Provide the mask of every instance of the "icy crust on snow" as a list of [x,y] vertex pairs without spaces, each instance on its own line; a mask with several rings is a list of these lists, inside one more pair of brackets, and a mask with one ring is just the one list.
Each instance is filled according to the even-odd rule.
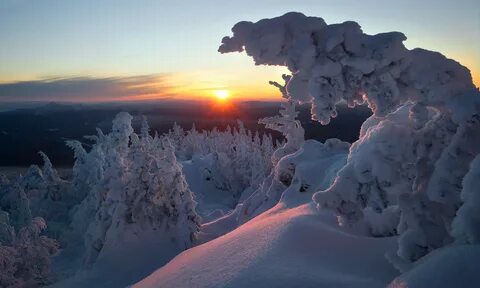
[[[346,165],[340,170],[332,186],[315,194],[313,198],[318,207],[334,210],[337,214],[341,225],[363,224],[372,236],[398,235],[399,247],[396,256],[389,257],[399,269],[409,268],[408,263],[416,261],[430,252],[457,240],[463,242],[479,234],[480,228],[471,212],[458,212],[458,221],[454,220],[458,211],[471,211],[478,208],[473,197],[471,192],[462,192],[462,180],[471,168],[469,164],[480,152],[480,93],[473,83],[468,68],[436,52],[419,49],[408,50],[402,43],[406,38],[402,33],[393,32],[367,36],[355,21],[328,25],[320,18],[306,16],[300,13],[288,13],[279,17],[252,22],[240,22],[232,28],[233,36],[224,38],[219,49],[221,53],[245,51],[259,65],[282,65],[288,67],[292,75],[283,76],[287,85],[276,85],[290,102],[307,102],[312,104],[312,118],[326,125],[336,114],[336,105],[345,101],[350,107],[366,102],[375,114],[363,124],[359,140],[351,146]],[[452,224],[455,231],[461,231],[456,225],[465,225],[465,232],[452,232]],[[459,219],[470,214],[465,221]]]
[[337,226],[334,215],[329,213],[319,214],[311,204],[302,205],[296,208],[285,208],[285,204],[281,203],[231,232],[221,237],[183,252],[166,265],[132,287],[138,288],[171,287],[239,287],[370,287],[383,287],[398,274],[382,255],[395,249],[395,238],[378,238],[364,237],[348,233]]

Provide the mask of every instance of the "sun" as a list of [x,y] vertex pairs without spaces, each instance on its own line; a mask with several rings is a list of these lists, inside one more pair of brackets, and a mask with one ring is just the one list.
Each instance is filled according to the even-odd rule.
[[230,94],[228,90],[216,90],[215,89],[214,94],[217,99],[218,100],[223,101],[227,99],[228,97],[229,99]]

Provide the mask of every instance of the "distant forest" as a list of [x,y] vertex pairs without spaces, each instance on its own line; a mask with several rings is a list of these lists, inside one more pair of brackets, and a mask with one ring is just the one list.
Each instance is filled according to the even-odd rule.
[[[143,103],[94,104],[68,104],[50,103],[39,107],[18,109],[0,112],[0,166],[27,166],[31,164],[41,164],[41,158],[37,152],[42,151],[47,154],[55,166],[71,166],[74,161],[72,152],[65,144],[66,140],[76,139],[84,143],[88,147],[89,141],[82,136],[96,134],[97,127],[107,133],[111,128],[111,121],[118,112],[123,111],[129,112],[134,116],[133,125],[136,130],[140,125],[142,115],[147,117],[152,129],[152,133],[162,134],[169,131],[175,122],[186,129],[192,128],[193,122],[198,130],[208,130],[214,127],[222,129],[229,125],[234,126],[240,119],[248,129],[262,133],[271,133],[275,140],[282,136],[278,132],[265,129],[263,125],[257,123],[258,119],[277,114],[279,109],[279,102],[243,102],[235,104],[227,110],[213,109],[208,102],[193,102],[189,104],[182,102],[165,101],[167,102]],[[313,139],[324,141],[329,138],[338,138],[344,141],[353,142],[357,139],[361,124],[372,114],[367,107],[358,106],[354,109],[350,109],[345,106],[341,106],[337,117],[333,119],[329,125],[324,126],[310,119],[309,105],[299,106],[299,118],[305,130],[306,139]]]

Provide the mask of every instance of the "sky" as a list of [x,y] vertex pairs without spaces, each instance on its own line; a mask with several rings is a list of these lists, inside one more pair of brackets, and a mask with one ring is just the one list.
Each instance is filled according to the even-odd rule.
[[269,80],[280,80],[286,68],[271,66],[255,66],[252,59],[243,53],[221,55],[217,50],[222,38],[231,35],[230,29],[236,23],[243,20],[252,21],[279,16],[290,11],[301,12],[309,16],[320,16],[329,24],[352,20],[359,23],[365,33],[371,34],[393,31],[403,32],[408,38],[405,43],[408,48],[420,47],[437,51],[460,62],[471,70],[476,86],[480,85],[480,0],[381,1],[365,0],[298,0],[212,1],[206,0],[160,1],[108,0],[97,1],[31,0],[0,0],[0,101],[52,101],[95,102],[168,98],[210,98],[216,90],[227,90],[233,98],[250,99],[280,99],[279,91],[267,84]]

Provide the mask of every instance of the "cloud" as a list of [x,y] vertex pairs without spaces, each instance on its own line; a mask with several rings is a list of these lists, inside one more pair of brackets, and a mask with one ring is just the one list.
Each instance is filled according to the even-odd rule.
[[142,75],[144,76],[120,77],[99,78],[87,77],[54,78],[30,81],[26,81],[6,83],[0,83],[0,101],[102,101],[165,98],[175,96],[174,93],[170,92],[172,87],[168,85],[168,79],[167,75]]

